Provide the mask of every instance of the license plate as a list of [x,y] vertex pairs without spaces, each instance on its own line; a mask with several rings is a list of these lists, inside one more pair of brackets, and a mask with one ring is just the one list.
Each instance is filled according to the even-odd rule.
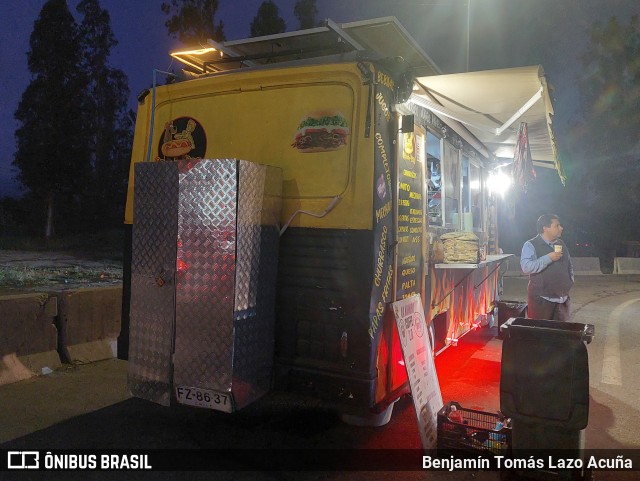
[[178,403],[194,406],[212,409],[229,413],[233,412],[232,398],[229,393],[224,393],[193,387],[183,387],[176,387],[176,399]]

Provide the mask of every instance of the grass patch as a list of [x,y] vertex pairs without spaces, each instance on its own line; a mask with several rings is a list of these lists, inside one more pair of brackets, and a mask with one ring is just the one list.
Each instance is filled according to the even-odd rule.
[[88,285],[108,283],[119,283],[122,279],[122,270],[119,266],[107,265],[99,268],[93,267],[88,268],[80,265],[68,267],[4,267],[0,268],[0,286],[5,287],[19,288],[42,287],[40,286]]
[[122,271],[124,228],[86,234],[81,234],[50,239],[22,236],[0,236],[0,251],[27,251],[29,254],[12,254],[8,252],[3,252],[5,260],[0,265],[0,287],[7,289],[24,289],[46,287],[50,288],[92,286],[117,283],[122,282]]

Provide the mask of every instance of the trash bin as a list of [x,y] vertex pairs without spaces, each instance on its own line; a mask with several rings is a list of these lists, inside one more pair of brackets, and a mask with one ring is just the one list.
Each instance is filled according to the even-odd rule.
[[[569,322],[519,318],[511,318],[501,326],[503,337],[500,389],[500,411],[512,419],[512,447],[514,454],[535,450],[554,451],[576,459],[581,456],[580,449],[584,447],[584,429],[588,425],[589,403],[589,371],[586,344],[590,343],[594,334],[594,325]],[[572,479],[584,479],[587,473],[581,470],[577,477],[575,471],[555,473],[561,478],[567,476]]]
[[511,318],[526,317],[528,304],[522,301],[505,301],[497,301],[498,319],[498,338],[503,339],[503,335],[500,328],[505,322]]

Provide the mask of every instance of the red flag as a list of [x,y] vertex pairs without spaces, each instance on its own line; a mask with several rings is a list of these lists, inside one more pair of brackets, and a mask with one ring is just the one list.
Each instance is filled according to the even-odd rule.
[[514,153],[513,176],[514,184],[519,185],[525,193],[526,192],[528,184],[532,181],[536,179],[536,173],[533,164],[528,138],[528,131],[526,122],[521,122],[518,132],[517,141]]

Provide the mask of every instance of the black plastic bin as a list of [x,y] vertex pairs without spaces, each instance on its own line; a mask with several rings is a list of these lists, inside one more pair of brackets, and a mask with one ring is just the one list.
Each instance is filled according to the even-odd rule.
[[522,318],[526,317],[528,305],[526,302],[518,301],[510,301],[505,300],[497,302],[498,316],[498,337],[502,339],[503,335],[500,328],[505,322],[511,318]]
[[[590,343],[594,335],[594,325],[569,322],[519,318],[511,318],[502,326],[503,336],[500,388],[500,410],[512,420],[512,447],[514,455],[533,450],[555,451],[565,456],[579,456],[584,443],[584,429],[588,425],[589,405],[589,370],[586,344]],[[576,479],[576,473],[559,473],[562,480],[566,474],[572,479]],[[586,473],[580,473],[578,479],[586,477]]]

